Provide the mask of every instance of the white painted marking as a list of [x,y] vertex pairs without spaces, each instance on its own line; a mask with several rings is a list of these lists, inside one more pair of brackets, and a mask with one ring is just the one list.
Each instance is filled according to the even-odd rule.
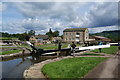
[[92,49],[105,48],[110,47],[110,44],[106,44],[108,45],[103,45],[91,46],[83,47],[79,47],[79,50],[83,50]]
[[117,43],[110,43],[110,45],[115,44],[119,44]]
[[51,52],[49,53],[45,53],[42,55],[51,54],[55,54],[55,52]]

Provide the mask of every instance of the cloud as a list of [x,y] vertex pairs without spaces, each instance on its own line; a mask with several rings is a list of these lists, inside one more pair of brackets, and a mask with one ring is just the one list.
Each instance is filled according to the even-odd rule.
[[119,0],[0,0],[3,2],[119,2]]
[[[32,19],[28,18],[30,19],[17,20],[13,20],[10,22],[6,24],[7,23],[3,23],[3,27],[2,30],[4,31],[8,30],[10,32],[15,32],[13,33],[17,32],[21,32],[19,33],[29,30],[42,30],[46,29],[48,25],[44,23],[47,23],[44,21],[39,21],[35,19]],[[9,26],[9,27],[8,28],[8,26]]]
[[[8,31],[12,33],[12,32],[16,33],[17,32],[21,32],[26,31],[32,29],[39,33],[45,34],[49,29],[50,28],[52,28],[54,30],[52,31],[59,30],[62,35],[62,31],[66,28],[70,28],[77,27],[77,28],[81,27],[81,28],[85,27],[90,29],[90,32],[100,32],[106,30],[110,30],[114,29],[117,24],[118,12],[117,13],[118,5],[118,4],[114,2],[105,2],[100,3],[96,2],[96,3],[91,2],[87,3],[71,2],[73,3],[63,2],[37,2],[39,3],[33,2],[22,2],[16,3],[12,3],[12,7],[14,7],[17,12],[22,14],[23,15],[25,19],[21,19],[13,20],[8,23],[4,23],[3,26],[3,31]],[[100,26],[100,30],[99,28]]]
[[[118,3],[116,2],[106,2],[102,3],[104,2],[94,3],[97,5],[93,5],[89,11],[88,9],[88,11],[84,16],[79,14],[79,11],[78,11],[81,6],[85,5],[85,3],[78,3],[74,2],[70,3],[66,2],[37,2],[39,3],[35,2],[22,2],[18,3],[14,3],[15,7],[19,10],[17,11],[21,13],[26,17],[48,17],[52,19],[60,19],[64,21],[67,21],[71,22],[71,21],[75,23],[78,21],[81,22],[83,22],[82,26],[85,24],[83,23],[87,23],[86,26],[103,26],[112,25],[116,24],[118,12]],[[80,17],[82,16],[83,18]]]
[[99,27],[93,28],[89,28],[89,33],[98,33],[104,31],[105,31],[118,30],[118,26],[107,26],[103,27]]
[[5,10],[6,10],[7,6],[6,4],[2,3],[0,3],[0,12],[1,12]]
[[83,26],[85,22],[86,23],[87,22],[86,26],[89,27],[87,26],[94,27],[100,27],[117,25],[118,19],[118,3],[116,2],[110,3],[112,2],[106,2],[104,3],[96,3],[96,5],[92,6],[90,11],[86,14],[84,19],[83,24]]
[[18,9],[18,13],[19,11],[22,15],[23,14],[24,17],[42,17],[40,16],[44,17],[48,17],[52,19],[59,19],[67,21],[72,21],[76,19],[78,17],[75,15],[79,15],[78,12],[79,7],[80,7],[86,3],[80,3],[72,2],[74,3],[69,2],[71,3],[65,2],[38,2],[40,3],[32,2],[23,2],[21,3],[14,3],[14,6]]
[[27,18],[29,19],[25,19],[17,20],[15,19],[8,23],[3,23],[2,27],[2,31],[6,32],[15,33],[22,33],[29,30],[35,30],[37,34],[45,34],[48,30],[49,32],[49,30],[51,27],[53,31],[58,30],[59,30],[62,35],[62,30],[65,29],[65,28],[62,23],[49,19],[47,20],[41,20],[36,18],[32,19],[33,18]]

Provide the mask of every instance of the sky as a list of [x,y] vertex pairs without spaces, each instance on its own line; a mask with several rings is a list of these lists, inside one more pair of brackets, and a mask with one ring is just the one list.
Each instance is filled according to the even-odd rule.
[[36,32],[36,34],[44,34],[49,31],[50,27],[53,31],[58,30],[62,36],[63,32],[63,30],[67,28],[87,28],[89,29],[89,33],[96,33],[104,31],[117,30],[118,30],[118,2],[2,2],[0,5],[0,11],[2,15],[0,18],[2,18],[0,22],[0,26],[3,28],[0,31],[0,32],[17,33],[22,33],[31,30],[35,30]]

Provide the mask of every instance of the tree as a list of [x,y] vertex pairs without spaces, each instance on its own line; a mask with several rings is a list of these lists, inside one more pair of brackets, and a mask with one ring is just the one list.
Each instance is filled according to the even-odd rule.
[[49,33],[52,34],[53,33],[50,27]]
[[58,37],[59,35],[59,31],[58,30],[54,32],[53,33],[53,37]]
[[49,30],[50,31],[45,34],[48,35],[50,37],[54,36],[53,35],[53,31],[52,33],[51,27]]
[[46,33],[46,36],[47,34],[50,38],[53,37],[58,37],[59,35],[59,31],[58,30],[53,32],[52,31],[50,27],[49,32]]
[[26,31],[25,33],[19,34],[18,35],[19,40],[26,41],[27,40],[28,42],[29,38],[27,37],[30,37],[27,33]]
[[28,35],[31,35],[29,36],[35,35],[35,31],[34,30],[30,30],[29,32],[28,30]]
[[63,35],[59,36],[63,39]]

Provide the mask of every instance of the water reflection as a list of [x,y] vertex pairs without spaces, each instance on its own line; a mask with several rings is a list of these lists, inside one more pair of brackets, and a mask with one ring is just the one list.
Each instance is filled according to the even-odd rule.
[[32,64],[37,63],[45,60],[50,59],[56,58],[56,56],[26,56],[28,57],[25,56],[23,57],[18,58],[14,59],[10,59],[5,61],[0,62],[1,65],[2,63],[2,78],[22,78],[23,77],[23,73],[25,69],[29,68],[29,66],[34,65]]
[[2,62],[2,78],[22,78],[22,74],[24,70],[28,67],[33,64],[29,59],[25,59],[25,61],[22,61],[22,59],[13,59],[15,60],[6,61]]

